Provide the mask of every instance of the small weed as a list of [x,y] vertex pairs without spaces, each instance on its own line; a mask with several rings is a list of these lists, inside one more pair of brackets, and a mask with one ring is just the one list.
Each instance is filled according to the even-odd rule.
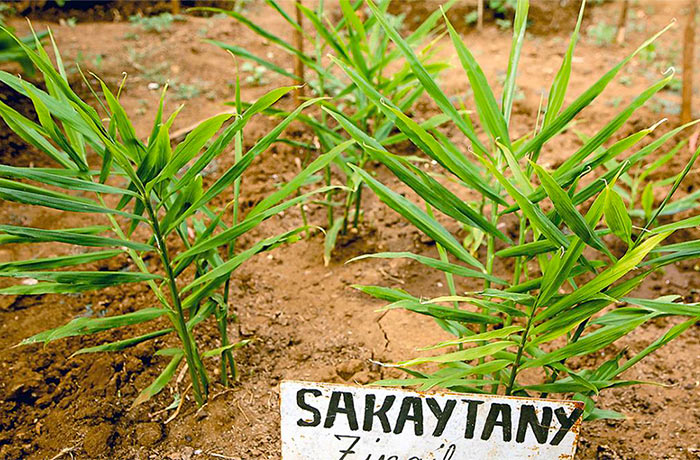
[[137,33],[133,32],[129,32],[125,34],[123,38],[125,40],[131,41],[135,41],[140,39],[140,37]]
[[517,6],[517,0],[490,0],[488,4],[488,8],[500,14],[505,14],[509,9],[514,10]]
[[608,100],[608,105],[614,108],[618,108],[623,101],[623,98],[620,96],[615,96],[617,97],[613,97],[609,102]]
[[630,75],[625,75],[621,77],[620,76],[619,83],[622,84],[624,86],[628,87],[632,85],[633,83],[632,77],[628,76]]
[[676,102],[656,96],[650,101],[650,109],[655,113],[661,113],[673,115],[677,115],[680,114],[681,109],[679,104]]
[[478,19],[478,12],[475,10],[465,15],[464,18],[465,21],[468,25],[472,25],[477,23]]
[[0,3],[0,22],[4,22],[5,20],[8,16],[12,16],[16,14],[16,10],[12,7],[9,5],[5,3]]
[[168,62],[162,62],[151,67],[142,67],[138,69],[142,72],[143,78],[150,81],[155,82],[162,86],[164,84],[168,81],[167,70],[170,65]]
[[257,86],[261,86],[269,83],[265,76],[267,69],[262,66],[256,66],[250,62],[246,62],[241,65],[241,70],[250,74],[245,78],[245,82]]
[[185,21],[184,17],[179,15],[173,15],[169,13],[162,13],[161,15],[146,17],[139,14],[137,15],[130,16],[129,20],[131,24],[147,32],[153,32],[160,33],[170,29],[174,21]]
[[235,0],[234,3],[233,10],[238,13],[243,13],[248,5],[252,0]]
[[657,60],[658,56],[655,44],[651,42],[647,47],[643,48],[639,55],[641,60],[645,62],[650,64]]
[[91,62],[94,68],[98,70],[101,69],[104,59],[104,55],[100,53],[97,54],[96,54],[91,58]]
[[589,38],[594,41],[595,44],[599,46],[606,46],[612,44],[614,40],[616,32],[616,27],[604,21],[601,21],[595,25],[588,28],[587,33]]
[[512,24],[510,20],[506,19],[496,19],[495,21],[498,27],[503,30],[509,30]]
[[171,85],[173,89],[175,94],[175,98],[179,100],[187,100],[195,98],[199,96],[202,92],[202,88],[195,84],[178,84],[177,82],[171,81]]
[[682,85],[682,80],[680,78],[674,77],[668,84],[665,89],[672,92],[676,93],[680,93],[682,91],[683,83]]

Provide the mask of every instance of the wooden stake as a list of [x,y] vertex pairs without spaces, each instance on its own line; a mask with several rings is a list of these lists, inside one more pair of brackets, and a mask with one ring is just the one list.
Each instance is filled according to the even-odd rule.
[[[295,64],[295,73],[299,78],[301,83],[305,83],[304,72],[304,65],[300,57],[296,55]],[[303,53],[304,47],[304,38],[301,31],[295,29],[295,45],[297,49]],[[300,8],[296,7],[296,22],[303,30],[303,15]],[[304,88],[302,85],[296,92],[296,99],[297,105],[301,104],[304,93]],[[303,3],[299,0],[296,5],[300,5]]]
[[681,123],[689,123],[692,119],[692,106],[693,86],[695,39],[695,21],[698,9],[698,0],[689,0],[689,12],[684,34],[683,57],[683,75],[682,79],[683,83],[682,93],[681,116]]
[[484,4],[484,0],[478,0],[477,7],[477,12],[478,18],[477,23],[477,27],[478,31],[483,29],[483,24]]
[[619,18],[618,21],[616,43],[620,44],[624,43],[625,39],[626,29],[627,17],[629,6],[629,0],[623,0]]
[[171,10],[173,15],[181,14],[180,13],[180,0],[171,0]]

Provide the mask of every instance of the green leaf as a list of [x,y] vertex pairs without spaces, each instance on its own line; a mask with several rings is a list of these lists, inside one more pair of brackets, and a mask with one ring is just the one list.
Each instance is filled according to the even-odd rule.
[[540,321],[549,318],[566,309],[581,302],[588,300],[635,268],[653,248],[670,235],[670,231],[659,235],[655,235],[647,239],[635,248],[630,250],[614,264],[599,274],[593,279],[584,285],[549,306],[535,316],[535,321]]
[[[155,249],[151,246],[146,244],[130,241],[110,238],[81,233],[79,230],[90,232],[95,228],[56,230],[46,230],[33,228],[4,225],[0,225],[0,232],[24,239],[21,241],[32,242],[58,242],[82,246],[103,247],[125,247],[139,251],[150,251]],[[102,226],[97,229],[103,230]]]
[[308,179],[315,173],[329,165],[335,158],[346,150],[356,142],[352,140],[348,140],[336,146],[327,152],[321,155],[312,162],[301,172],[289,182],[270,195],[269,195],[262,200],[251,210],[247,216],[249,218],[259,214],[273,206],[305,184]]
[[121,137],[122,142],[130,158],[138,164],[145,154],[146,148],[137,137],[133,127],[124,109],[116,98],[103,81],[98,79],[100,83],[102,90],[108,105],[112,113],[111,115],[114,120],[117,129]]
[[304,229],[296,229],[259,241],[250,248],[238,254],[226,262],[216,267],[209,271],[204,275],[197,278],[181,290],[184,292],[192,289],[195,287],[217,281],[223,276],[227,276],[247,260],[256,254],[273,249],[286,242],[292,242],[298,240],[298,234]]
[[611,254],[603,242],[595,233],[593,226],[589,226],[585,219],[577,210],[568,194],[557,184],[556,180],[539,165],[532,163],[536,173],[540,180],[555,208],[569,228],[583,241],[592,247],[601,251],[607,254],[612,258]]
[[251,216],[250,214],[241,222],[228,228],[222,232],[212,236],[200,237],[198,241],[187,250],[178,254],[173,261],[179,261],[227,244],[254,228],[266,219],[275,215],[291,207],[304,202],[312,195],[325,192],[325,191],[336,187],[324,187],[324,188],[301,195],[281,204],[265,210],[258,214]]
[[653,194],[654,186],[654,182],[649,182],[645,187],[642,194],[641,201],[644,212],[645,218],[647,221],[651,220],[652,211],[654,202],[654,192]]
[[4,165],[0,165],[0,177],[4,177],[16,179],[26,179],[35,181],[50,185],[72,190],[90,191],[98,193],[119,194],[137,196],[133,191],[110,186],[99,183],[84,180],[40,170],[36,168],[23,168]]
[[26,184],[0,179],[0,198],[6,200],[30,205],[34,205],[71,212],[112,214],[121,215],[133,219],[144,220],[142,217],[114,209],[107,208],[99,205],[89,200],[75,197],[70,195],[46,190]]
[[69,284],[93,284],[103,286],[162,279],[162,277],[154,274],[133,272],[87,271],[15,271],[11,272],[0,272],[0,277],[25,278],[32,278],[38,280]]
[[221,127],[225,121],[234,115],[226,113],[217,115],[204,121],[196,126],[176,148],[167,164],[153,180],[154,184],[171,178],[192,159],[197,155],[202,148],[214,135]]
[[511,147],[510,138],[506,121],[500,110],[486,78],[482,70],[448,19],[446,15],[444,15],[445,22],[463,68],[466,72],[473,92],[478,114],[486,131],[489,133],[493,141],[499,141],[509,148]]
[[531,224],[553,243],[561,247],[568,247],[569,242],[563,234],[542,212],[538,205],[534,204],[513,185],[501,172],[497,170],[495,166],[485,159],[480,158],[483,164],[496,179],[500,182],[510,195],[518,204],[527,218],[530,220]]
[[651,217],[648,220],[644,228],[645,230],[654,223],[654,222],[663,210],[679,187],[681,183],[687,175],[700,154],[700,146],[693,154],[680,174],[677,175],[671,188],[662,202]]
[[[298,106],[295,110],[273,129],[264,136],[244,155],[242,159],[229,168],[224,174],[217,179],[189,209],[181,214],[171,225],[165,232],[168,233],[178,226],[185,219],[219,194],[236,180],[251,165],[253,160],[273,143],[290,123],[307,107],[316,103],[323,98],[318,98],[309,100]],[[184,176],[181,182],[185,181]]]
[[605,221],[614,234],[629,246],[632,244],[631,237],[632,223],[624,202],[618,193],[608,186],[605,193]]
[[658,299],[645,299],[630,297],[625,297],[620,300],[622,301],[645,308],[647,311],[654,312],[666,315],[691,316],[700,317],[700,304],[695,303],[691,304],[677,303],[660,298]]
[[400,289],[394,289],[381,286],[352,285],[351,287],[359,290],[364,293],[379,299],[390,301],[409,300],[418,300],[405,291]]
[[251,342],[251,340],[242,340],[238,342],[206,351],[201,354],[202,358],[221,356],[225,351],[241,348],[245,346]]
[[353,170],[358,173],[371,189],[376,193],[380,200],[396,211],[408,220],[421,231],[434,240],[439,243],[448,251],[456,257],[466,263],[483,270],[483,265],[476,259],[440,224],[407,199],[391,190],[373,178],[367,173],[354,165],[350,165]]
[[632,321],[628,321],[620,325],[612,326],[606,326],[580,338],[577,342],[572,342],[562,347],[526,362],[521,365],[521,369],[543,366],[563,360],[573,356],[585,355],[593,353],[607,346],[625,335],[649,319],[650,317],[646,316]]
[[63,167],[73,169],[75,166],[66,154],[55,148],[45,137],[47,135],[42,128],[13,109],[0,101],[0,115],[7,124],[9,128],[23,140],[43,152]]
[[188,185],[204,168],[210,164],[215,157],[222,153],[234,138],[235,134],[241,130],[254,115],[262,113],[281,98],[297,87],[293,86],[277,88],[268,92],[258,99],[243,112],[238,119],[224,130],[217,138],[194,163],[185,173],[177,185],[176,190]]
[[582,110],[587,106],[601,93],[620,71],[630,60],[654,41],[673,25],[669,25],[639,46],[636,50],[625,58],[598,80],[549,123],[544,128],[541,132],[519,149],[516,154],[516,157],[521,158],[527,154],[537,149],[567,126],[572,119]]
[[185,355],[181,352],[172,357],[168,365],[156,379],[154,382],[142,391],[133,403],[131,407],[135,407],[147,401],[152,397],[158,394],[168,383],[173,377],[178,367],[184,356]]
[[621,366],[613,377],[614,377],[622,373],[638,362],[664,345],[677,337],[697,322],[698,318],[694,318],[672,327],[663,335],[632,358],[627,361]]
[[452,346],[456,346],[460,344],[491,340],[496,339],[501,339],[509,337],[513,334],[523,331],[525,329],[520,326],[508,326],[501,329],[475,334],[457,339],[438,343],[427,347],[419,348],[419,350],[424,351]]
[[367,254],[355,257],[347,261],[347,263],[369,258],[382,258],[387,259],[406,258],[414,260],[429,267],[448,273],[468,278],[474,278],[485,279],[497,284],[508,285],[506,281],[492,275],[440,260],[407,252],[382,252],[384,253]]
[[364,149],[375,159],[387,166],[401,181],[405,183],[429,204],[433,206],[444,214],[449,216],[461,223],[479,229],[504,241],[510,242],[509,238],[490,222],[479,212],[475,210],[428,174],[412,165],[402,158],[363,144]]
[[324,264],[326,267],[330,264],[332,252],[335,247],[338,234],[342,228],[345,221],[343,218],[337,218],[333,223],[333,224],[326,232],[324,240],[324,252],[323,256]]
[[516,90],[516,84],[517,72],[521,51],[523,45],[527,24],[527,20],[529,5],[529,0],[518,0],[516,8],[513,31],[513,36],[504,86],[502,101],[502,112],[506,122],[509,122],[511,114],[513,101]]
[[280,47],[288,53],[300,58],[304,65],[319,73],[324,73],[324,70],[305,54],[278,36],[266,30],[259,26],[242,14],[235,11],[208,7],[191,8],[187,11],[198,11],[209,12],[228,15],[244,25],[260,36],[265,40]]
[[22,271],[43,270],[73,266],[116,257],[124,252],[121,250],[107,250],[81,254],[54,257],[19,261],[15,261],[0,263],[0,272],[15,272]]
[[82,354],[120,351],[135,346],[146,341],[161,337],[170,333],[173,332],[173,329],[163,329],[134,337],[118,341],[108,343],[92,347],[83,348],[71,354],[70,358]]
[[568,48],[561,65],[555,77],[549,92],[546,111],[542,126],[547,128],[559,113],[564,101],[571,73],[571,69],[573,60],[573,53],[578,40],[580,28],[583,19],[583,15],[585,7],[585,1],[582,1],[576,25],[570,39]]
[[415,75],[427,92],[433,99],[441,110],[450,117],[460,130],[472,143],[474,148],[479,154],[488,155],[488,151],[479,140],[473,130],[465,121],[439,87],[416,55],[407,41],[403,39],[393,26],[389,23],[386,17],[371,0],[367,0],[367,4],[373,15],[384,30],[404,56]]
[[500,341],[472,348],[462,350],[437,356],[431,357],[416,358],[408,361],[398,363],[399,366],[412,366],[429,362],[442,363],[469,361],[486,356],[491,356],[507,347],[516,345],[516,342],[506,341]]
[[68,323],[57,328],[45,331],[23,340],[20,345],[39,343],[45,343],[68,337],[92,334],[106,330],[150,321],[168,313],[168,310],[160,308],[146,308],[134,312],[116,316],[99,318],[90,318],[82,317],[74,319]]
[[291,79],[302,82],[302,80],[296,75],[278,66],[272,62],[255,55],[243,48],[216,40],[205,40],[205,42],[219,47],[230,52],[236,56],[253,61],[263,67],[271,71]]
[[403,309],[422,314],[438,319],[454,321],[465,323],[488,324],[500,324],[503,319],[486,314],[457,309],[453,307],[446,307],[422,301],[418,299],[413,300],[400,300],[392,304],[386,306],[381,310]]
[[[484,179],[474,172],[474,168],[460,152],[454,152],[445,148],[419,124],[410,119],[393,104],[389,102],[368,82],[359,74],[345,64],[331,57],[334,62],[345,72],[388,118],[396,118],[396,125],[408,138],[426,154],[446,168],[446,169],[476,190],[501,204],[507,205],[503,199]],[[338,112],[332,111],[324,107],[323,109],[339,122],[348,133],[362,145],[366,144],[378,150],[382,150],[380,143],[357,128],[354,123]]]

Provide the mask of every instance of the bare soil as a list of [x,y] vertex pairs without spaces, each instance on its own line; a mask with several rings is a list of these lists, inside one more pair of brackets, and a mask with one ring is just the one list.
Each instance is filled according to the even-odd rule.
[[[252,344],[237,352],[242,378],[232,390],[214,385],[209,403],[199,411],[187,390],[187,377],[180,379],[148,403],[130,410],[133,399],[161,370],[166,358],[152,357],[155,350],[174,343],[171,339],[151,342],[122,353],[69,357],[76,349],[144,332],[142,326],[53,342],[46,346],[12,347],[24,338],[84,315],[115,315],[156,304],[146,285],[65,296],[52,295],[0,297],[0,459],[97,458],[215,458],[280,459],[278,383],[283,379],[367,383],[393,374],[374,365],[371,361],[390,362],[415,355],[415,348],[444,339],[443,332],[428,319],[397,310],[383,316],[374,312],[381,304],[350,288],[355,283],[400,287],[425,296],[446,294],[440,274],[403,260],[343,263],[352,257],[369,252],[410,250],[435,256],[435,247],[368,192],[363,203],[365,214],[359,230],[342,239],[329,268],[322,264],[323,240],[321,233],[254,259],[235,273],[231,295],[237,320],[228,327],[232,339],[252,339]],[[44,17],[33,21],[36,28],[51,27],[67,62],[78,61],[116,86],[124,71],[130,75],[122,100],[142,137],[149,132],[160,92],[148,87],[172,82],[166,110],[186,104],[173,129],[181,128],[224,110],[220,102],[233,99],[234,63],[224,52],[201,41],[210,37],[263,53],[283,67],[291,67],[291,61],[280,51],[259,41],[251,32],[224,18],[189,17],[161,33],[145,32],[126,22],[95,22],[79,20],[75,26],[51,23]],[[594,421],[583,426],[578,459],[700,459],[700,404],[698,400],[700,331],[693,329],[628,372],[626,378],[659,382],[664,385],[614,389],[599,396],[600,406],[626,413],[626,421]],[[577,47],[568,103],[632,49],[674,17],[683,18],[682,1],[633,3],[626,44],[599,46],[585,35]],[[604,94],[601,100],[584,111],[576,128],[589,135],[602,126],[623,106],[671,65],[679,65],[681,28],[677,27],[659,40],[654,59],[634,61]],[[522,92],[515,102],[513,122],[519,135],[532,128],[542,92],[549,86],[568,44],[568,26],[529,38],[523,50],[519,83]],[[290,146],[275,143],[252,167],[242,183],[244,212],[281,183],[293,177],[306,153]],[[482,33],[465,27],[465,38],[492,83],[503,77],[511,35],[489,21]],[[686,301],[699,301],[700,278],[697,264],[671,266],[644,284],[639,295],[681,294]],[[0,204],[0,223],[50,228],[64,228],[100,223],[87,217],[45,211],[4,202]],[[678,94],[667,91],[630,119],[627,134],[668,116],[669,120],[652,138],[677,125]],[[591,367],[625,348],[628,356],[640,350],[674,323],[664,318],[647,325],[616,345],[574,365]],[[44,159],[1,125],[0,130],[0,162],[15,165],[43,165]],[[70,249],[59,245],[8,245],[0,248],[0,261],[64,254]],[[300,217],[297,210],[269,220],[241,245],[298,225]],[[543,161],[555,165],[581,144],[571,131],[543,151]],[[260,26],[271,28],[284,37],[292,33],[260,3],[251,3],[246,10]],[[444,75],[441,84],[448,94],[464,95],[469,84],[454,58],[455,67]],[[616,22],[619,4],[612,2],[592,9],[585,25]],[[262,85],[247,85],[242,96],[250,101],[273,87],[290,83],[268,72]],[[245,129],[246,147],[275,124],[262,116]],[[212,323],[198,328],[198,340],[208,348],[218,346],[216,329]],[[27,114],[30,105],[4,89],[0,98]],[[383,168],[371,164],[382,181],[397,189],[408,192]],[[95,263],[93,269],[126,269],[130,262],[126,259]],[[165,410],[177,393],[186,395],[178,416],[168,422],[173,410]],[[309,141],[312,135],[298,124],[289,129],[286,136]],[[667,174],[682,167],[689,155],[686,148],[667,167]],[[429,101],[422,101],[415,117],[423,119],[435,112]],[[691,172],[683,191],[691,193],[700,183],[697,171]],[[322,225],[326,210],[310,207],[310,220]],[[218,171],[230,166],[233,155],[221,155]],[[470,280],[460,280],[460,291],[480,287]],[[27,30],[21,17],[9,21],[20,30]],[[675,238],[699,238],[697,228]],[[452,46],[445,40],[441,53],[449,58]],[[293,100],[285,99],[281,106],[292,107]],[[218,363],[210,362],[213,376]]]

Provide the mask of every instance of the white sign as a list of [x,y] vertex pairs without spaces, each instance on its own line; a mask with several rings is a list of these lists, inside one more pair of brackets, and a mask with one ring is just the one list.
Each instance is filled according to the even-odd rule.
[[282,460],[396,460],[573,459],[584,405],[580,402],[454,393],[422,393],[393,388],[363,387],[291,381],[283,381],[281,385]]

